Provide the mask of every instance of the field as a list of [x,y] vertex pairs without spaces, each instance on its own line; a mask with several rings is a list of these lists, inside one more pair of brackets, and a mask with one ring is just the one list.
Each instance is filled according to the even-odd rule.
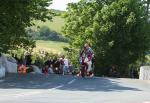
[[64,53],[63,47],[66,47],[70,45],[68,43],[53,41],[49,41],[37,40],[36,43],[36,48],[34,50],[35,52],[42,51],[40,50],[44,51],[42,50],[46,51],[59,54]]
[[37,20],[32,22],[36,23],[35,24],[34,28],[33,26],[32,29],[37,30],[37,26],[41,26],[39,27],[46,26],[50,28],[50,29],[60,33],[62,33],[61,30],[64,25],[64,19],[62,17],[58,16],[55,17],[54,16],[52,21],[47,20],[46,22],[38,21]]
[[[63,47],[65,47],[69,45],[68,43],[53,41],[47,41],[41,40],[37,40],[36,43],[36,48],[34,50],[35,52],[42,51],[46,51],[59,54],[64,53]],[[37,20],[32,22],[36,23],[34,24],[36,25],[31,28],[36,31],[37,31],[37,26],[41,26],[39,27],[46,26],[50,28],[50,29],[55,31],[59,33],[62,33],[61,30],[64,24],[64,19],[59,16],[55,16],[52,21],[47,20],[46,22],[38,21]]]

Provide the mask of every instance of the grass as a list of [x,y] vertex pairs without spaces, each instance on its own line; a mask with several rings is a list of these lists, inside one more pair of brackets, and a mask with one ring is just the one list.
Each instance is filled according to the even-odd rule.
[[[69,46],[69,45],[68,43],[53,41],[47,41],[41,40],[37,40],[36,43],[36,49],[35,47],[34,51],[37,52],[41,50],[44,51],[42,50],[46,51],[59,54],[64,53],[63,47]],[[64,19],[60,16],[55,16],[52,21],[46,20],[48,21],[44,22],[37,20],[33,21],[35,24],[35,26],[31,27],[31,28],[36,31],[39,29],[36,27],[41,26],[39,27],[46,26],[50,28],[50,29],[55,31],[59,33],[63,33],[60,31],[62,31],[62,27],[63,27],[65,23],[64,24]]]
[[37,40],[36,43],[36,49],[35,47],[34,51],[37,52],[40,50],[44,51],[42,50],[46,51],[59,54],[64,53],[63,47],[66,47],[70,45],[68,43],[53,41],[47,41],[41,40]]
[[50,28],[50,29],[60,33],[63,33],[61,32],[63,25],[64,27],[65,22],[64,24],[64,19],[63,18],[59,16],[55,16],[55,18],[54,16],[52,21],[47,20],[46,22],[38,21],[40,20],[36,21],[38,20],[32,22],[36,23],[34,24],[36,25],[32,27],[32,29],[37,30],[37,26],[41,26],[39,27],[46,26]]

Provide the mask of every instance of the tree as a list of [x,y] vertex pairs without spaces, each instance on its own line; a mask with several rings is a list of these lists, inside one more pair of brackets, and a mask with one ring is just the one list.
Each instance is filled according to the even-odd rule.
[[[93,21],[94,15],[96,15],[97,11],[95,9],[101,10],[101,9],[103,6],[104,3],[105,5],[107,1],[101,0],[96,0],[89,2],[86,0],[82,0],[78,3],[70,3],[68,6],[68,11],[63,15],[65,19],[66,23],[64,27],[63,26],[63,31],[66,37],[70,39],[70,47],[66,50],[68,50],[68,54],[70,58],[71,61],[77,66],[78,62],[79,52],[85,41],[90,41],[92,42],[93,35],[90,33],[92,25],[91,25]],[[111,0],[109,0],[110,3]]]
[[42,26],[39,31],[40,32],[40,36],[48,37],[49,36],[50,30],[47,26]]
[[55,41],[68,42],[68,39],[66,38],[61,34],[55,31],[50,29],[50,28],[46,26],[43,26],[38,29],[40,30],[35,31],[30,28],[29,28],[26,30],[29,36],[30,35],[31,36],[33,40],[50,40]]
[[150,9],[149,11],[150,7],[150,0],[143,0],[144,4],[146,7],[147,16],[149,16],[149,13]]
[[64,28],[64,32],[71,40],[71,44],[70,42],[71,47],[75,49],[76,48],[80,49],[80,48],[83,44],[83,43],[87,41],[91,43],[95,53],[96,61],[96,73],[101,74],[105,74],[108,68],[109,68],[113,65],[116,65],[122,75],[127,73],[129,66],[129,65],[133,64],[138,60],[144,60],[145,55],[145,52],[149,50],[149,30],[147,24],[147,18],[146,9],[144,6],[142,1],[138,0],[108,0],[104,1],[96,0],[88,1],[90,0],[82,0],[78,3],[69,5],[68,10],[65,16],[66,20],[66,24]]
[[28,36],[26,32],[26,28],[31,26],[34,25],[32,21],[35,20],[40,20],[44,21],[47,19],[51,20],[53,15],[53,13],[49,10],[45,8],[51,4],[51,0],[6,0],[4,1],[0,1],[0,52],[8,52],[8,50],[15,49],[22,47],[27,49],[30,47],[34,47],[34,43],[32,39]]

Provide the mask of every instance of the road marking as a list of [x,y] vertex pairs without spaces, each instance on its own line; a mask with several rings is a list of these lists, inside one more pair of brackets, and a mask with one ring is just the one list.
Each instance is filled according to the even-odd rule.
[[75,79],[72,80],[66,84],[71,84],[77,80]]
[[64,87],[64,85],[59,85],[61,86],[56,86],[55,89],[58,89]]
[[64,85],[61,85],[54,87],[50,89],[47,90],[50,91],[51,91],[64,87]]
[[[52,91],[63,87],[66,86],[62,84],[62,85],[57,86],[50,89],[48,89],[48,91]],[[77,80],[75,79],[72,80],[67,83],[67,84],[71,84]]]
[[[26,96],[37,95],[37,94],[40,94],[43,93],[43,91],[24,92],[25,93],[11,94],[11,95],[1,95],[2,97],[13,97],[13,98],[26,97]],[[48,89],[48,91],[52,91],[61,88],[65,86],[65,84],[61,84],[61,85],[52,88],[54,88]],[[67,84],[71,84],[74,83],[76,81],[76,79],[74,79],[70,81]],[[44,85],[45,86],[46,85],[46,86],[49,85],[50,83],[48,83]],[[0,80],[0,82],[4,82],[4,80]],[[42,85],[43,86],[43,85]]]

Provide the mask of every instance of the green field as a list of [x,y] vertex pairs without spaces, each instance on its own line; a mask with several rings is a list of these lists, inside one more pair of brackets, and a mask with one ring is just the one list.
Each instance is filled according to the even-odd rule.
[[[36,43],[36,48],[33,50],[36,52],[45,50],[43,51],[46,51],[59,54],[64,53],[63,47],[69,46],[69,45],[68,43],[53,41],[47,41],[41,40],[37,40]],[[52,21],[47,20],[46,22],[38,21],[37,20],[33,21],[35,24],[36,25],[31,28],[36,31],[37,31],[38,27],[37,29],[37,26],[43,27],[41,26],[46,26],[50,28],[50,29],[55,31],[59,33],[62,33],[61,30],[64,25],[64,20],[65,19],[61,18],[61,16],[57,16],[53,17]]]
[[42,50],[50,52],[59,54],[64,53],[63,47],[66,47],[70,45],[67,43],[62,42],[50,41],[37,40],[36,43],[36,48],[34,50],[35,52],[39,52],[37,51]]
[[61,30],[64,25],[64,19],[63,18],[59,16],[55,16],[55,18],[54,16],[52,21],[47,20],[46,22],[38,21],[37,20],[32,22],[36,23],[34,24],[36,25],[32,27],[32,29],[37,30],[37,26],[41,26],[39,27],[46,26],[50,28],[50,29],[55,31],[61,33]]

